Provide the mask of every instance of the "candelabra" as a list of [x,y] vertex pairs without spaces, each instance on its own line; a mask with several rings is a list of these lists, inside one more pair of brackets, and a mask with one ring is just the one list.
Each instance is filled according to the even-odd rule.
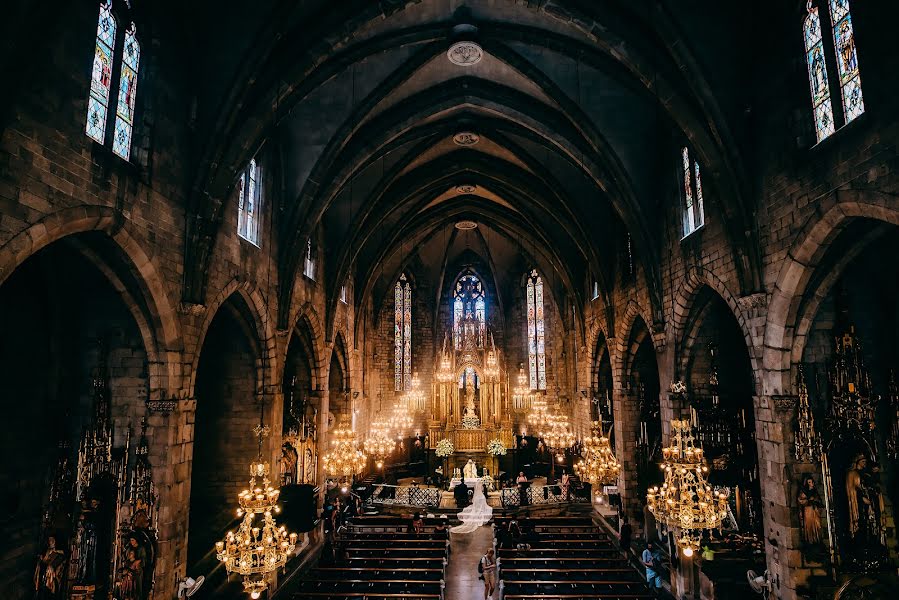
[[270,465],[262,460],[262,438],[268,434],[269,428],[261,425],[253,429],[259,439],[259,456],[250,466],[250,487],[239,494],[237,516],[243,518],[237,530],[228,532],[224,540],[216,542],[216,556],[224,565],[228,573],[242,574],[244,590],[257,600],[268,585],[267,580],[269,575],[285,565],[296,545],[297,537],[295,533],[288,533],[283,525],[279,527],[274,519],[273,513],[280,513],[278,504],[279,491],[269,484]]
[[703,461],[703,450],[695,445],[691,423],[686,420],[673,420],[671,424],[673,440],[672,445],[662,449],[664,461],[661,466],[664,472],[665,480],[661,488],[653,487],[647,493],[647,506],[657,521],[680,530],[677,539],[686,557],[691,556],[699,547],[702,530],[718,528],[727,516],[726,496],[722,493],[716,495],[704,476],[708,470]]

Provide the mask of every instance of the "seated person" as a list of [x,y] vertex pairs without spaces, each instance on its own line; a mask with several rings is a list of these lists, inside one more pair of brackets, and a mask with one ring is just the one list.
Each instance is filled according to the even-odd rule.
[[411,524],[412,532],[416,534],[421,534],[423,530],[424,524],[422,517],[419,513],[415,513]]
[[445,523],[442,519],[435,527],[433,533],[433,538],[435,539],[444,540],[448,539],[448,535],[449,533]]

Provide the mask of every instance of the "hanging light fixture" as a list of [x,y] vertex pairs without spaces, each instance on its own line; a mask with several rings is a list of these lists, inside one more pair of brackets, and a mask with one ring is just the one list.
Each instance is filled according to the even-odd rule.
[[353,476],[359,473],[364,469],[367,459],[364,453],[357,449],[357,443],[356,436],[352,429],[341,422],[331,433],[331,451],[323,457],[322,462],[325,472],[329,475],[337,478],[342,482],[351,480]]
[[515,411],[523,412],[531,408],[532,395],[527,376],[525,373],[522,365],[520,365],[518,374],[516,380],[516,384],[512,391],[513,399],[513,406]]
[[414,419],[409,408],[402,397],[394,403],[391,419],[392,430],[398,439],[402,439],[411,429],[414,425]]
[[661,488],[653,487],[647,493],[648,508],[658,521],[679,530],[675,537],[685,556],[689,557],[699,550],[702,531],[718,528],[727,516],[727,501],[724,493],[715,494],[705,475],[708,469],[703,460],[703,449],[696,446],[691,423],[687,420],[673,420],[671,424],[673,444],[662,449],[663,459],[661,466],[664,472],[665,480]]
[[485,361],[484,376],[486,380],[496,380],[499,376],[500,372],[497,355],[495,349],[491,348],[487,353]]
[[610,437],[602,432],[602,424],[598,421],[593,421],[593,433],[585,439],[582,458],[574,467],[576,474],[583,480],[595,485],[608,485],[617,481],[620,471],[620,465],[611,448]]
[[537,434],[541,437],[548,448],[556,450],[563,450],[572,446],[576,441],[576,437],[571,429],[568,417],[559,411],[553,411],[553,413],[547,414],[543,428]]
[[403,401],[410,412],[421,413],[425,412],[427,403],[427,396],[422,388],[420,379],[417,372],[415,372],[410,383],[410,388],[403,396]]
[[528,388],[531,407],[531,411],[528,415],[527,419],[529,424],[538,428],[546,426],[548,421],[548,404],[546,400],[545,394],[539,393],[534,393]]
[[[229,531],[224,540],[216,542],[216,558],[224,563],[227,572],[243,575],[243,588],[256,600],[268,586],[268,576],[285,565],[296,546],[297,534],[287,532],[283,525],[278,527],[272,514],[281,512],[278,505],[279,491],[269,484],[270,465],[262,460],[262,439],[270,432],[267,426],[260,425],[253,429],[259,440],[259,452],[257,460],[250,464],[250,488],[242,491],[238,496],[239,506],[236,513],[242,520],[236,531]],[[261,521],[256,520],[261,515]]]
[[383,460],[390,455],[396,447],[396,441],[392,438],[390,429],[385,422],[381,420],[377,420],[372,423],[369,431],[369,435],[364,442],[364,449],[367,454],[373,456],[379,469],[383,467]]

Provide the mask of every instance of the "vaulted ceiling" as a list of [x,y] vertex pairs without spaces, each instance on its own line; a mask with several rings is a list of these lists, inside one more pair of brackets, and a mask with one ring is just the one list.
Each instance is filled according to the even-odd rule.
[[[737,73],[747,60],[746,6],[700,1],[559,0],[448,0],[316,1],[260,0],[237,10],[216,10],[219,3],[198,2],[186,9],[195,22],[205,22],[193,42],[201,49],[196,70],[198,152],[188,222],[186,297],[202,297],[209,246],[240,167],[262,148],[277,159],[278,234],[282,282],[296,279],[307,237],[321,232],[326,249],[324,281],[331,304],[328,319],[332,323],[338,288],[352,276],[357,304],[380,295],[412,259],[431,266],[438,281],[456,221],[472,219],[482,240],[471,249],[497,264],[498,277],[506,277],[509,247],[548,274],[556,298],[565,298],[579,315],[594,278],[607,302],[629,235],[656,317],[661,319],[660,221],[676,187],[676,145],[688,140],[704,165],[704,183],[723,222],[745,290],[758,287],[758,268],[739,141],[745,133],[740,116],[743,110]],[[483,51],[479,63],[463,66],[449,61],[448,49],[458,41],[476,42]],[[292,285],[282,285],[281,320],[286,320]],[[476,134],[476,144],[459,144],[460,133]]]

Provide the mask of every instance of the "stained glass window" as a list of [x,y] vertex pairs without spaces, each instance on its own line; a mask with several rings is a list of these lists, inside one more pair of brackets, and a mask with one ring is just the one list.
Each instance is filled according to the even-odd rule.
[[829,0],[834,41],[845,121],[849,123],[864,112],[864,107],[852,20],[849,8],[849,0]]
[[411,304],[411,286],[404,273],[395,284],[395,319],[394,334],[395,346],[394,350],[395,384],[395,391],[403,391],[409,389],[412,377],[411,340],[412,325]]
[[691,170],[691,161],[690,150],[686,147],[682,147],[682,167],[684,191],[683,225],[685,237],[700,228],[704,223],[704,214],[703,195],[699,161],[692,160],[693,167]]
[[125,33],[117,105],[117,109],[112,149],[117,155],[126,160],[130,157],[134,112],[140,56],[140,46],[136,38],[136,29],[133,22]]
[[311,237],[307,239],[307,244],[304,262],[304,275],[310,279],[315,280],[315,266],[316,268],[314,250]]
[[115,40],[116,38],[116,22],[110,11],[111,7],[109,3],[103,3],[100,7],[92,71],[86,128],[87,135],[102,145],[105,141],[107,118],[111,88]]
[[545,324],[544,313],[543,282],[536,270],[532,270],[528,278],[526,289],[528,352],[528,359],[531,389],[546,390]]
[[827,77],[827,71],[822,39],[821,26],[817,7],[810,6],[809,13],[804,22],[804,38],[806,55],[813,105],[813,110],[817,140],[819,142],[834,132],[834,124],[830,92]]
[[486,339],[486,297],[484,287],[478,276],[470,271],[466,271],[457,279],[453,293],[453,329],[456,348],[461,348],[462,340],[460,322],[465,315],[472,313],[479,322],[478,344],[484,346]]
[[252,159],[242,174],[238,183],[239,190],[238,201],[238,232],[239,236],[258,246],[259,242],[260,176],[260,171],[255,159]]

